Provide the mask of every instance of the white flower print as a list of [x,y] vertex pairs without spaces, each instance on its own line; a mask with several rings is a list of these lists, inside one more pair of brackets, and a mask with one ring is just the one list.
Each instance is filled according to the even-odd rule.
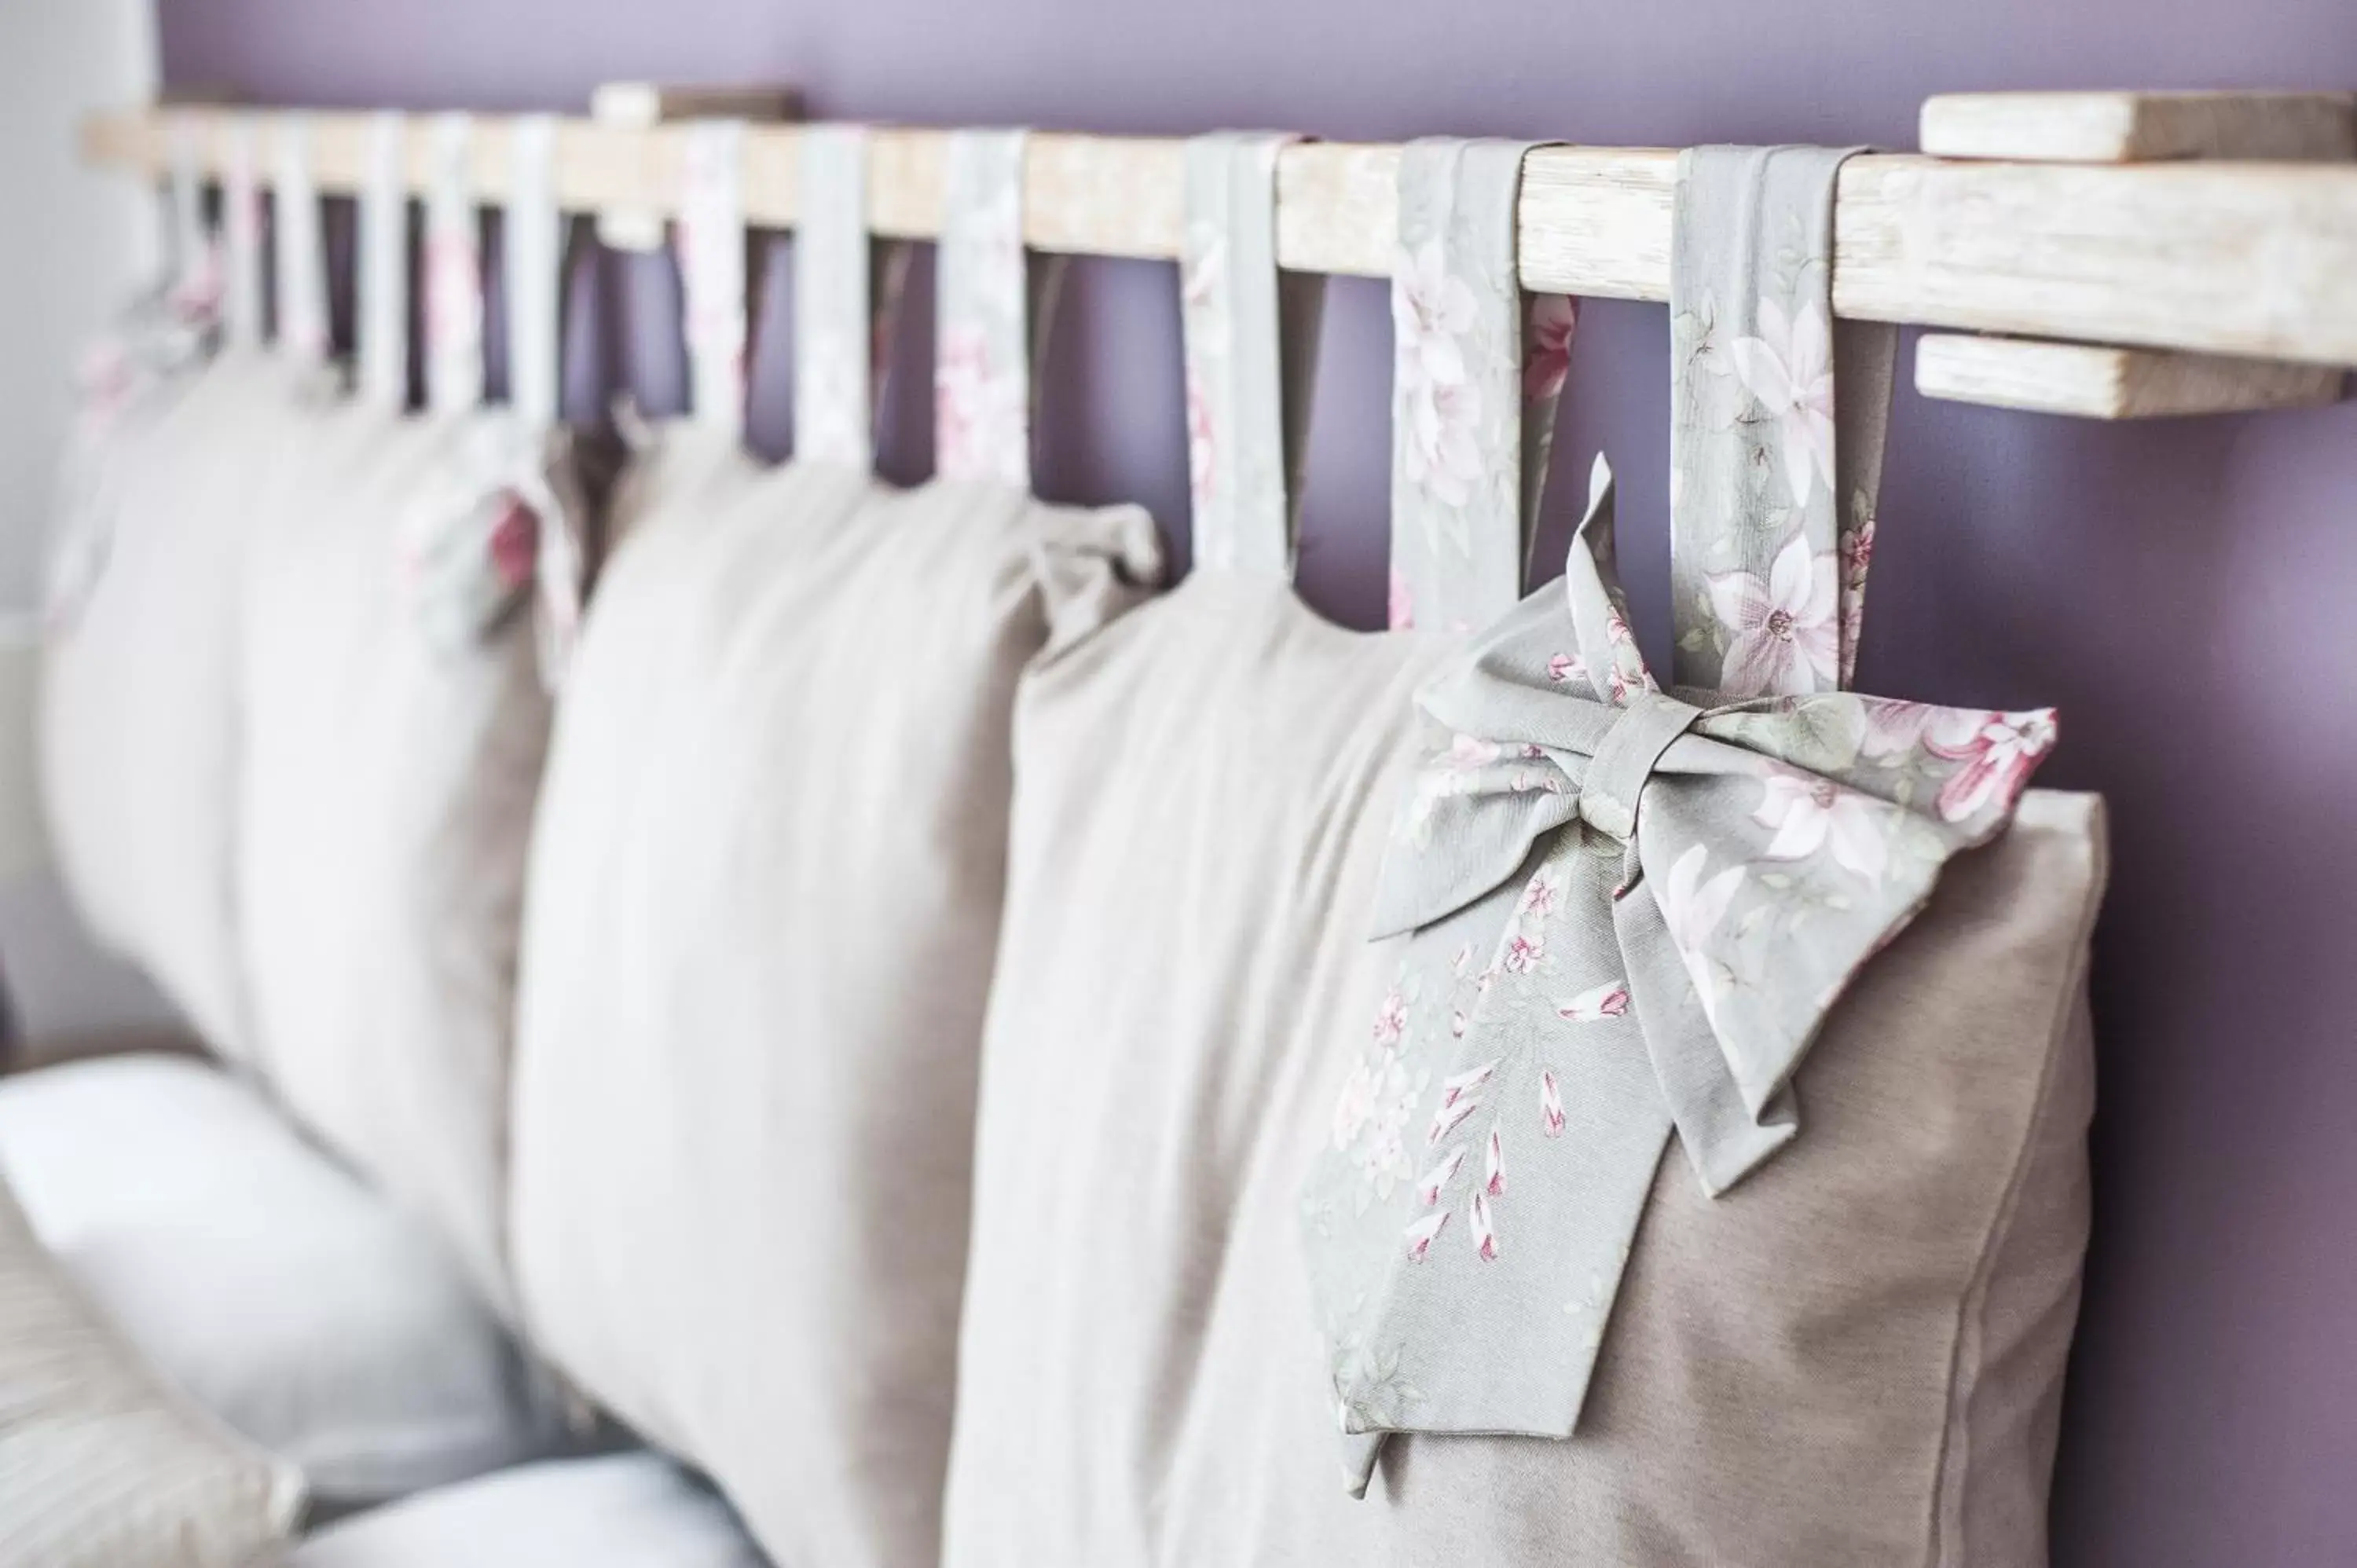
[[1739,380],[1778,424],[1783,448],[1785,475],[1795,506],[1806,506],[1814,483],[1833,484],[1835,441],[1832,344],[1829,322],[1814,300],[1804,301],[1791,318],[1777,301],[1763,295],[1758,308],[1759,336],[1736,338],[1730,354]]
[[1544,961],[1544,951],[1543,940],[1516,929],[1507,940],[1500,960],[1500,967],[1504,972],[1520,974],[1535,972]]
[[2018,796],[2035,765],[2055,743],[2056,728],[2050,709],[2021,714],[1989,713],[1982,715],[1952,715],[1932,725],[1924,740],[1926,748],[1942,758],[1965,764],[1941,787],[1935,805],[1943,820],[1953,822],[1974,817],[1989,807],[2010,802]]
[[1488,1200],[1484,1192],[1477,1188],[1471,1195],[1469,1204],[1469,1220],[1479,1256],[1485,1262],[1494,1262],[1500,1253]]
[[1483,1190],[1491,1197],[1502,1196],[1506,1189],[1505,1171],[1501,1133],[1494,1126],[1487,1138]]
[[1740,700],[1764,694],[1804,694],[1834,687],[1839,660],[1838,593],[1832,553],[1812,553],[1797,532],[1775,556],[1767,582],[1740,570],[1710,577],[1708,589],[1713,613],[1730,636],[1721,672],[1721,686],[1728,699]]
[[1871,697],[1860,697],[1866,723],[1861,749],[1864,757],[1893,765],[1909,757],[1921,745],[1928,724],[1941,711],[1921,703]]
[[1706,951],[1745,878],[1744,867],[1737,865],[1705,881],[1707,847],[1698,843],[1686,850],[1673,865],[1656,897],[1666,929],[1692,980],[1706,1017],[1715,1018],[1719,984]]
[[1544,863],[1534,874],[1519,902],[1518,914],[1543,920],[1559,908],[1566,889],[1567,874],[1561,865]]
[[1420,1201],[1426,1208],[1436,1206],[1440,1202],[1443,1190],[1454,1177],[1463,1164],[1466,1151],[1460,1144],[1448,1152],[1417,1183],[1417,1195]]
[[1783,768],[1774,768],[1762,781],[1764,794],[1752,820],[1777,832],[1765,852],[1769,858],[1782,861],[1806,860],[1828,849],[1835,864],[1872,883],[1878,883],[1887,868],[1888,850],[1877,805],[1866,796],[1841,789],[1831,780]]
[[1366,1062],[1362,1060],[1356,1065],[1342,1087],[1332,1112],[1331,1128],[1333,1145],[1337,1153],[1347,1152],[1358,1140],[1374,1113],[1374,1078]]
[[1547,667],[1548,678],[1552,683],[1562,684],[1577,681],[1586,681],[1587,672],[1584,660],[1574,654],[1557,653],[1550,659]]
[[1372,1027],[1372,1037],[1379,1046],[1395,1046],[1404,1035],[1407,1021],[1407,995],[1399,986],[1394,985],[1386,993],[1380,1004]]
[[1556,1001],[1554,1004],[1557,1016],[1573,1023],[1593,1023],[1624,1015],[1630,1008],[1631,999],[1626,980],[1614,980],[1568,999]]
[[[1479,389],[1471,382],[1462,338],[1478,322],[1478,303],[1469,285],[1448,274],[1437,238],[1396,260],[1392,295],[1395,345],[1394,392],[1401,408],[1405,478],[1448,510],[1466,506],[1486,476],[1478,434],[1482,410]],[[1450,541],[1460,553],[1469,547],[1469,541],[1459,535]]]

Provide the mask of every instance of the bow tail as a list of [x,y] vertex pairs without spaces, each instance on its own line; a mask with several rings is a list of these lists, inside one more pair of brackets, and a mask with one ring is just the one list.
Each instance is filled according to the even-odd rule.
[[1648,879],[1640,876],[1615,901],[1612,915],[1635,1008],[1664,1103],[1686,1156],[1707,1194],[1719,1196],[1794,1136],[1799,1121],[1790,1088],[1781,1090],[1754,1115],[1728,1064],[1702,997],[1715,989],[1711,977],[1695,977],[1673,940]]

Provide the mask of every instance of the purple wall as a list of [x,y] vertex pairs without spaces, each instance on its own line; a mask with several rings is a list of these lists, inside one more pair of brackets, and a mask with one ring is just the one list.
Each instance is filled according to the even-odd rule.
[[[2058,1562],[2071,1568],[2301,1568],[2357,1561],[2357,408],[2111,428],[1923,402],[1900,394],[1862,683],[1874,692],[1999,706],[2060,703],[2067,739],[2044,781],[2104,790],[2115,806],[2116,873],[2097,954],[2103,1056],[2097,1229],[2057,1491]],[[1581,7],[1519,0],[1387,1],[849,0],[829,6],[726,0],[585,5],[567,0],[414,0],[369,6],[304,0],[174,0],[161,8],[167,81],[317,104],[576,108],[601,78],[791,81],[820,114],[1163,133],[1276,124],[1343,138],[1490,133],[1657,145],[1715,140],[1912,143],[1916,104],[1938,90],[2127,85],[2357,86],[2357,16],[2344,0],[1750,0]],[[1182,533],[1184,482],[1173,278],[1165,266],[1104,263],[1079,268],[1052,368],[1042,489],[1056,499],[1139,499]],[[1358,625],[1380,617],[1388,348],[1380,286],[1338,285],[1325,349],[1304,570],[1312,600]],[[1601,446],[1623,475],[1625,554],[1642,625],[1663,625],[1666,329],[1660,309],[1599,302],[1583,320],[1557,472],[1575,477]],[[901,418],[889,466],[922,472],[920,419]],[[780,375],[768,376],[760,424],[775,437]],[[641,385],[675,382],[658,353]]]

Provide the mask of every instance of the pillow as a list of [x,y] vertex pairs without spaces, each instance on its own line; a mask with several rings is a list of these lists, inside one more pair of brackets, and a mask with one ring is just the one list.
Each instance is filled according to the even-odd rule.
[[502,1331],[446,1244],[310,1145],[252,1087],[201,1061],[178,1057],[128,1056],[60,1065],[0,1079],[0,1166],[45,1245],[150,1364],[215,1417],[303,1471],[316,1498],[340,1506],[371,1503],[569,1448],[573,1443],[556,1395]]
[[[1007,906],[985,1036],[973,1225],[944,1539],[952,1568],[1043,1563],[1286,1563],[1671,1565],[2042,1562],[2044,1500],[2087,1223],[2086,1124],[2093,1093],[2083,966],[2104,869],[2101,809],[2088,797],[2017,793],[2046,739],[1996,714],[1940,716],[1938,761],[1870,807],[1825,780],[1642,731],[1680,706],[1652,691],[1609,579],[1608,489],[1561,585],[1502,605],[1464,568],[1488,552],[1512,564],[1532,488],[1447,486],[1462,472],[1512,475],[1512,424],[1466,413],[1514,408],[1512,226],[1520,149],[1421,143],[1402,157],[1394,556],[1419,625],[1492,627],[1464,647],[1426,631],[1359,637],[1319,622],[1269,566],[1285,550],[1239,552],[1025,680],[1017,701]],[[1935,841],[1947,863],[1909,924],[1840,985],[1807,971],[1807,1002],[1829,1009],[1784,1097],[1677,1100],[1680,1143],[1693,1108],[1790,1139],[1738,1185],[1695,1146],[1664,1155],[1652,1028],[1751,1006],[1677,989],[1684,944],[1730,885],[1657,865],[1655,763],[1743,782],[1738,820],[1796,862],[1810,832],[1853,854],[1852,809],[1909,857]],[[1859,714],[1928,717],[1922,709],[1830,693],[1823,709],[1765,703],[1692,720],[1710,734],[1771,732],[1825,775]],[[1633,1225],[1595,1255],[1584,1190],[1565,1205],[1559,1157],[1646,1131],[1628,1193]],[[1396,917],[1387,861],[1401,820],[1493,875]],[[1574,972],[1628,911],[1675,907],[1670,963],[1604,989]],[[1495,1037],[1497,1008],[1543,983],[1550,1066],[1450,1058]],[[1498,726],[1432,736],[1414,700],[1505,671]],[[1561,1384],[1594,1359],[1575,1431],[1464,1417]],[[1811,918],[1845,929],[1857,901],[1800,865],[1761,867],[1760,882],[1824,897]],[[1533,875],[1577,852],[1588,925],[1546,924],[1568,896]],[[1431,943],[1457,914],[1484,921],[1455,956]],[[1614,1083],[1643,1092],[1627,1127],[1598,1110]],[[1352,1277],[1332,1251],[1364,1234],[1379,1266]],[[1565,707],[1595,733],[1567,744]]]
[[[649,1438],[715,1477],[773,1559],[882,1567],[936,1563],[965,1240],[976,1036],[996,944],[1005,856],[1009,707],[1019,671],[1073,645],[1134,599],[1159,556],[1144,512],[1049,507],[1002,478],[948,477],[905,494],[880,488],[864,465],[801,456],[716,515],[662,514],[616,553],[590,612],[558,722],[532,860],[516,1072],[513,1241],[525,1325],[578,1385]],[[1019,385],[993,436],[1001,460],[1028,450]],[[865,350],[865,264],[832,319]],[[823,211],[865,252],[860,203],[835,199],[805,207],[806,226]],[[1020,322],[1025,289],[1015,241],[998,298]],[[865,384],[845,395],[842,425],[869,428]]]
[[96,937],[145,969],[212,1047],[238,1059],[252,1054],[234,910],[235,646],[244,551],[254,528],[332,438],[297,393],[306,373],[253,351],[230,350],[205,368],[137,440],[108,448],[113,502],[64,546],[81,562],[58,567],[70,578],[53,602],[41,671],[38,747],[43,803],[62,879]]
[[307,1538],[287,1559],[286,1568],[768,1568],[724,1501],[677,1466],[651,1453],[639,1451],[593,1458],[544,1462],[445,1487],[324,1529]]
[[552,712],[538,635],[546,615],[533,590],[546,528],[585,511],[568,437],[527,431],[497,413],[408,417],[356,406],[337,416],[371,431],[350,462],[317,467],[302,497],[259,530],[248,555],[239,671],[244,714],[237,886],[258,1060],[272,1088],[298,1119],[447,1239],[490,1301],[508,1300],[504,1235],[507,1080],[524,865]]
[[304,1499],[299,1473],[236,1438],[166,1384],[81,1296],[42,1247],[5,1184],[0,1184],[0,1559],[22,1568],[248,1568],[289,1534]]

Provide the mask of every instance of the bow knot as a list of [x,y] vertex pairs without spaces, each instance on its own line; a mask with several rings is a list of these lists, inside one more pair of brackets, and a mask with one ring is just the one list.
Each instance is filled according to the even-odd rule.
[[[1639,655],[1611,566],[1611,493],[1604,472],[1560,585],[1527,597],[1420,693],[1420,704],[1452,737],[1418,776],[1382,874],[1375,934],[1409,934],[1397,978],[1335,1117],[1334,1149],[1311,1183],[1308,1209],[1343,1430],[1570,1433],[1663,1141],[1674,1133],[1706,1192],[1724,1193],[1800,1133],[1791,1079],[1855,974],[1924,907],[1948,858],[2000,832],[2053,734],[2052,714],[1951,710],[1837,693],[1770,697],[1710,708],[1659,691]],[[1501,1380],[1481,1346],[1558,1343],[1560,1319],[1526,1316],[1566,1295],[1590,1329],[1580,1350]]]

